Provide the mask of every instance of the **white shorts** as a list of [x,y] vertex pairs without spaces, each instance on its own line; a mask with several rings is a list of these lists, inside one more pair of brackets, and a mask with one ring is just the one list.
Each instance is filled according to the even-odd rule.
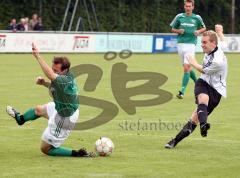
[[190,55],[195,56],[195,46],[194,44],[178,43],[177,48],[178,46],[178,53],[181,59],[181,63],[184,64],[189,64],[188,59],[187,61],[187,57],[190,53]]
[[48,126],[45,130],[42,135],[42,140],[51,145],[55,147],[59,147],[68,137],[69,136],[71,131],[74,127],[76,122],[77,122],[79,115],[79,110],[76,110],[72,116],[68,117],[63,117],[58,114],[55,108],[55,103],[53,102],[49,102],[46,106],[48,118]]

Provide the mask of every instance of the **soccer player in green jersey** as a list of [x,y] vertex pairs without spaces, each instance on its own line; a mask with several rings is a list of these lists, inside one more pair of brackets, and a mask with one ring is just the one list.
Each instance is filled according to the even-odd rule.
[[173,33],[177,33],[178,34],[177,38],[178,46],[178,53],[181,59],[183,67],[184,73],[182,80],[182,87],[178,94],[177,93],[177,98],[182,99],[183,99],[184,94],[188,83],[190,78],[195,82],[197,79],[195,73],[191,68],[187,59],[186,58],[189,54],[194,55],[195,53],[195,46],[197,42],[197,36],[204,32],[206,30],[205,25],[201,17],[200,16],[193,13],[194,5],[194,0],[185,0],[184,5],[185,13],[181,13],[177,15],[176,16],[173,20],[170,25]]
[[67,148],[61,147],[61,145],[68,137],[70,133],[78,119],[79,113],[79,106],[78,89],[73,76],[69,71],[70,65],[69,60],[65,57],[54,57],[51,69],[48,65],[40,55],[35,45],[32,43],[32,51],[33,55],[36,59],[40,66],[43,72],[50,81],[46,81],[42,77],[38,77],[36,82],[38,85],[42,85],[50,89],[53,99],[53,101],[43,105],[39,105],[26,111],[24,114],[20,114],[17,110],[10,106],[7,106],[6,110],[9,115],[15,119],[18,125],[23,125],[25,122],[35,120],[41,117],[44,117],[48,119],[48,126],[45,130],[42,136],[41,150],[44,154],[52,156],[62,156],[85,157],[91,157],[95,154],[87,152],[84,148],[78,150],[74,150]]

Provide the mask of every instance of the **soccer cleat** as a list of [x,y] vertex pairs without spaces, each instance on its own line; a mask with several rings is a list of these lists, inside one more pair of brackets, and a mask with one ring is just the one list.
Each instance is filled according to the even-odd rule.
[[84,148],[80,148],[82,149],[79,149],[77,153],[77,157],[96,157],[96,154],[93,152],[86,152],[88,151]]
[[202,137],[207,137],[207,133],[209,132],[207,132],[210,128],[210,124],[208,123],[205,123],[201,124],[200,128],[200,132]]
[[179,99],[183,99],[183,95],[184,96],[182,92],[180,90],[179,93],[175,96]]
[[169,149],[173,149],[176,145],[176,143],[175,139],[173,139],[169,141],[165,146],[165,148]]
[[24,123],[24,121],[20,120],[18,120],[18,117],[20,114],[17,110],[10,106],[7,106],[6,109],[7,114],[15,119],[18,124],[19,125],[23,125]]

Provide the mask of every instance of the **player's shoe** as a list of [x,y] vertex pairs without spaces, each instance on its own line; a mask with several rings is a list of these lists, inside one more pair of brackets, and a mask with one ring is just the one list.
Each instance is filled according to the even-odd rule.
[[79,149],[77,153],[77,157],[96,157],[96,154],[93,152],[86,152],[88,151],[84,148],[80,148],[82,149]]
[[170,149],[171,149],[175,148],[176,144],[176,143],[175,139],[173,139],[169,141],[165,146],[165,148]]
[[20,120],[18,120],[18,117],[20,114],[17,110],[10,106],[7,106],[6,109],[7,114],[15,119],[18,125],[23,125],[24,123],[24,121]]
[[208,123],[203,123],[205,124],[201,124],[200,128],[200,132],[202,137],[207,137],[208,130],[210,129],[210,124]]
[[182,92],[180,90],[179,93],[175,96],[179,99],[183,99],[183,95],[184,96]]

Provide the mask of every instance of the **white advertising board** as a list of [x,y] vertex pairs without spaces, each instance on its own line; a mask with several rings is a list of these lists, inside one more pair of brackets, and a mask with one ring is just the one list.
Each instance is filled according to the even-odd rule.
[[41,52],[71,52],[75,53],[80,52],[95,52],[95,37],[94,35],[82,34],[56,34],[36,33],[0,33],[0,52],[31,52],[31,45],[33,41],[37,46]]

